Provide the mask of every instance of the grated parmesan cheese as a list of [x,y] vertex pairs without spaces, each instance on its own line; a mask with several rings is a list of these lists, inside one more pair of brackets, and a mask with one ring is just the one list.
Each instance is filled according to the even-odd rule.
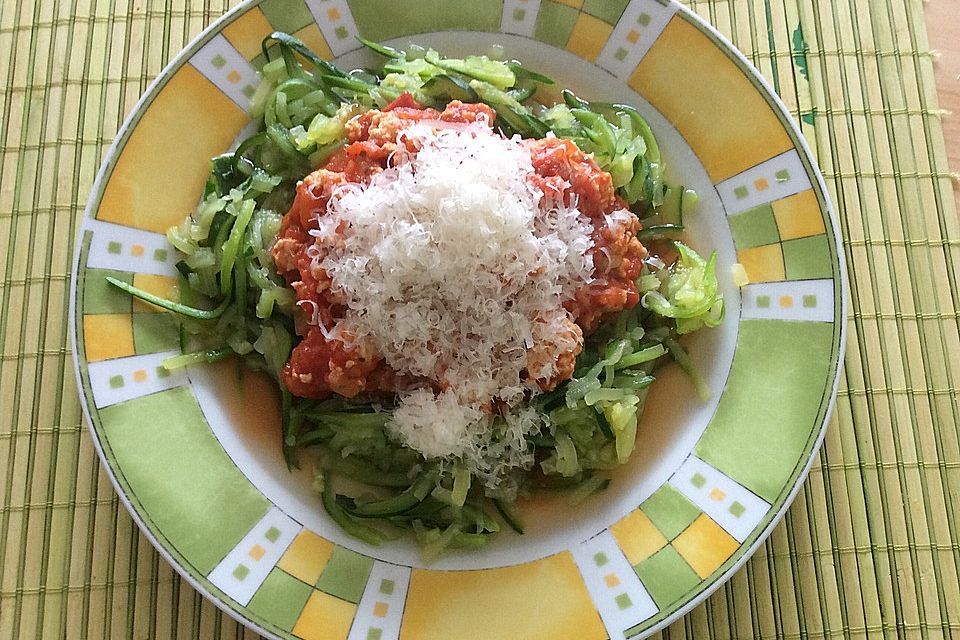
[[[572,319],[562,306],[593,275],[591,225],[576,207],[546,197],[527,180],[534,171],[528,151],[519,139],[506,139],[494,134],[485,122],[439,129],[429,123],[414,123],[400,133],[393,166],[375,175],[367,185],[347,184],[334,193],[314,235],[321,250],[314,261],[330,275],[332,291],[345,301],[347,313],[333,333],[373,347],[395,371],[436,382],[440,395],[425,387],[403,396],[388,428],[403,443],[429,457],[461,458],[494,485],[508,468],[528,465],[524,436],[539,431],[542,422],[514,408],[540,388],[523,379],[531,348],[570,348],[569,342],[550,337],[569,335]],[[537,359],[536,375],[552,376],[552,365]],[[490,417],[492,402],[507,408],[501,418]]]

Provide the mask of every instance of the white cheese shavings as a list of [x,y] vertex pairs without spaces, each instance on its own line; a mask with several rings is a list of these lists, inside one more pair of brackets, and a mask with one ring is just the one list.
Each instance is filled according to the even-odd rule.
[[[569,329],[570,316],[561,306],[593,275],[591,225],[577,208],[546,197],[528,181],[534,172],[529,152],[519,139],[502,139],[483,122],[439,130],[427,123],[409,125],[399,137],[419,152],[407,153],[402,142],[394,156],[395,166],[374,175],[367,186],[348,185],[335,192],[315,234],[323,256],[318,262],[332,280],[332,292],[345,301],[347,312],[337,335],[351,335],[355,341],[372,345],[397,372],[436,381],[444,393],[420,390],[403,397],[388,427],[402,443],[430,457],[456,457],[469,461],[473,469],[493,479],[509,466],[525,466],[523,436],[539,430],[539,421],[511,419],[507,429],[514,442],[505,447],[503,429],[481,411],[495,400],[499,406],[516,407],[537,385],[521,380],[528,363],[528,351],[536,342]],[[539,362],[537,375],[549,376],[553,371]]]
[[462,404],[453,392],[447,391],[435,395],[431,389],[418,389],[405,396],[402,403],[396,408],[388,426],[395,436],[408,443],[415,443],[417,450],[427,457],[462,456],[466,454],[476,437],[475,428],[486,420],[484,414],[476,408]]
[[526,437],[546,431],[546,420],[532,407],[515,407],[500,416],[490,416],[475,408],[463,404],[451,389],[435,395],[431,389],[420,388],[408,394],[397,408],[387,426],[392,435],[430,458],[457,458],[465,461],[469,470],[496,496],[512,500],[516,495],[517,484],[508,472],[518,469],[529,470],[534,465],[534,455],[527,445]]

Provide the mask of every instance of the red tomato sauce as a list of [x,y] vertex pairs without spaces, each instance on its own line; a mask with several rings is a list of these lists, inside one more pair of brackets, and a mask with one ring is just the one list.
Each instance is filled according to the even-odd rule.
[[[298,185],[294,202],[285,217],[272,253],[278,270],[297,295],[296,325],[303,340],[294,349],[280,376],[290,393],[307,398],[323,398],[335,393],[349,398],[365,392],[395,392],[400,378],[378,355],[341,339],[326,337],[347,309],[331,289],[330,279],[306,252],[314,243],[309,231],[317,228],[316,219],[327,214],[327,205],[336,187],[351,183],[368,183],[372,176],[387,168],[399,143],[396,135],[411,122],[429,120],[444,123],[494,122],[495,113],[488,105],[452,102],[441,112],[418,105],[407,93],[382,110],[370,110],[346,123],[347,144]],[[535,174],[530,180],[547,196],[575,204],[593,225],[591,252],[595,268],[593,281],[579,288],[565,306],[586,335],[593,331],[604,319],[640,302],[635,283],[647,252],[636,237],[640,222],[632,215],[617,213],[627,206],[615,193],[611,177],[571,141],[555,138],[522,141],[529,150]]]

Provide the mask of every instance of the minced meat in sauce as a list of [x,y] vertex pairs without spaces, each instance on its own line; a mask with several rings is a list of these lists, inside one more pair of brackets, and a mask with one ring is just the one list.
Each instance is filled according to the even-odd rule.
[[[382,110],[371,110],[350,120],[345,126],[348,144],[298,185],[294,203],[286,215],[272,252],[278,270],[297,295],[297,330],[303,337],[281,372],[281,380],[293,395],[309,398],[324,398],[334,393],[351,398],[363,392],[395,392],[402,378],[375,352],[342,336],[328,339],[329,331],[344,316],[346,309],[331,287],[330,278],[306,251],[314,243],[309,231],[317,228],[316,219],[327,214],[327,205],[336,187],[351,183],[364,183],[387,167],[398,144],[397,134],[412,122],[425,120],[449,123],[493,122],[496,115],[488,105],[451,102],[442,112],[419,105],[407,94]],[[535,174],[530,181],[545,194],[569,202],[576,198],[576,205],[592,224],[594,279],[579,288],[565,305],[577,324],[569,329],[580,338],[596,329],[602,320],[640,302],[635,282],[647,252],[636,236],[641,224],[615,193],[610,174],[603,171],[571,141],[552,137],[522,142],[529,149]],[[548,380],[536,380],[542,389],[552,388],[572,375],[577,351],[557,355],[557,372]],[[528,354],[530,358],[542,357],[535,344]]]

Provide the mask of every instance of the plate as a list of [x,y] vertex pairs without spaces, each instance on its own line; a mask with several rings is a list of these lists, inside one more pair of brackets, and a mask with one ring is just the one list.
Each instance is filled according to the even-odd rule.
[[[243,3],[207,29],[162,72],[129,116],[99,172],[80,230],[71,300],[71,321],[78,386],[96,447],[116,489],[144,533],[187,580],[230,615],[268,637],[367,640],[449,638],[628,638],[648,635],[677,619],[728,579],[767,536],[799,489],[821,441],[836,392],[843,345],[847,289],[837,226],[809,148],[773,91],[727,40],[678,3],[656,0],[420,0],[254,0]],[[289,474],[280,456],[277,397],[269,382],[228,362],[167,373],[159,364],[179,348],[173,319],[112,289],[103,278],[108,274],[165,296],[174,288],[176,254],[162,234],[196,206],[211,158],[249,134],[248,102],[258,81],[262,38],[275,29],[292,33],[345,69],[377,63],[372,53],[359,48],[356,35],[403,46],[413,41],[453,55],[488,52],[495,46],[589,98],[629,102],[645,115],[661,143],[671,174],[702,195],[698,211],[688,217],[689,241],[702,252],[716,249],[728,314],[720,328],[698,333],[688,347],[714,392],[700,403],[681,373],[669,369],[653,387],[639,430],[637,452],[605,493],[574,508],[561,499],[528,505],[526,535],[505,534],[480,552],[453,554],[427,566],[407,541],[374,548],[346,536],[328,520],[310,486],[309,469]],[[751,283],[737,290],[730,270],[742,264]]]

